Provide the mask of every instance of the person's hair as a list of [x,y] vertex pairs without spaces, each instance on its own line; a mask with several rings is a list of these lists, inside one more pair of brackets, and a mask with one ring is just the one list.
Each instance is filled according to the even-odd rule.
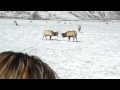
[[10,51],[6,51],[8,52],[4,52],[0,53],[0,79],[57,79],[57,75],[55,71],[51,69],[49,65],[45,63],[39,58],[36,56],[31,56],[27,54],[16,52]]

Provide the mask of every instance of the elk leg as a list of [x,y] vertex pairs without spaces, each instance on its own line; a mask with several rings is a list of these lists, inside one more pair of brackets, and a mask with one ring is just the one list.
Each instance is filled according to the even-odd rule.
[[68,37],[69,39],[70,42],[70,37]]
[[76,40],[77,42],[77,38],[76,36]]
[[47,34],[45,37],[47,41]]
[[51,37],[50,35],[50,41],[51,39],[52,35]]
[[42,39],[43,40],[45,35],[44,35]]
[[74,38],[73,36],[73,40],[74,42]]

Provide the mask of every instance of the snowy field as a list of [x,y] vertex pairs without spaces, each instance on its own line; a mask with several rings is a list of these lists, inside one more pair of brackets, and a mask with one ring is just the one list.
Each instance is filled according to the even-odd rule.
[[[14,51],[27,53],[30,55],[34,55],[40,57],[42,60],[50,65],[50,67],[54,69],[58,75],[60,79],[120,79],[120,22],[118,21],[114,21],[108,22],[107,21],[108,25],[104,22],[98,21],[78,21],[80,22],[74,21],[66,21],[66,24],[64,24],[65,21],[60,22],[56,21],[34,21],[30,22],[30,20],[29,20],[0,19],[0,52],[7,51]],[[65,32],[69,30],[77,30],[78,27],[77,24],[81,24],[82,28],[80,34],[78,31],[78,41],[73,43],[72,38],[70,42],[68,42],[68,38],[64,38],[63,39],[60,33],[58,37],[52,37],[52,41],[48,40],[42,39],[44,30],[49,29],[56,31]],[[20,26],[16,26],[14,22],[15,21],[17,21]]]

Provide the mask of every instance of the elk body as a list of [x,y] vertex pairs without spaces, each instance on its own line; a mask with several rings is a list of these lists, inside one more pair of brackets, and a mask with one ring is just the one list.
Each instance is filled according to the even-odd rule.
[[70,38],[73,37],[73,42],[76,37],[76,42],[77,40],[77,32],[75,31],[67,31],[66,33],[62,33],[62,37],[68,37],[68,41],[70,41]]
[[44,30],[43,35],[43,39],[45,37],[47,41],[47,36],[51,37],[50,38],[51,41],[52,36],[58,36],[58,32],[55,32],[51,30]]

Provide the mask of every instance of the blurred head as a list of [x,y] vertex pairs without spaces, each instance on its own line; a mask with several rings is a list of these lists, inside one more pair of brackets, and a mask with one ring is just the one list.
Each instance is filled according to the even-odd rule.
[[8,52],[4,52],[0,53],[0,79],[54,79],[58,78],[55,76],[57,76],[55,72],[45,63],[39,58],[35,56],[30,56],[26,54],[21,53],[17,53],[10,51]]
[[59,33],[58,32],[54,32],[54,36],[58,36]]
[[66,37],[66,33],[63,33],[61,34],[63,38]]

